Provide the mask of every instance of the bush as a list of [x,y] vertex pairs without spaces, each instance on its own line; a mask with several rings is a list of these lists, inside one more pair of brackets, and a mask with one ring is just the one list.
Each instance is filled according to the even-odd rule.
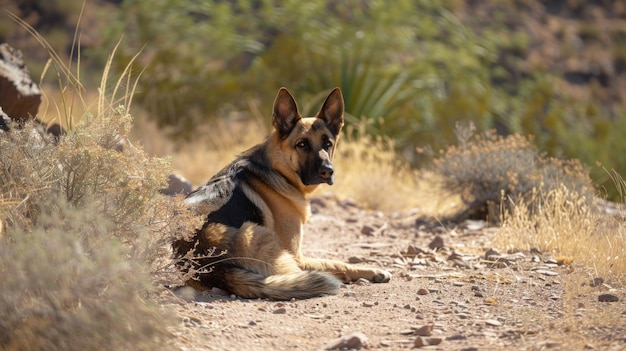
[[576,160],[563,160],[549,157],[539,153],[529,139],[520,135],[501,136],[492,131],[472,136],[473,132],[471,127],[457,125],[458,146],[451,146],[439,153],[433,161],[434,172],[444,177],[446,186],[460,193],[465,204],[464,208],[455,217],[461,219],[486,209],[491,205],[490,220],[498,220],[498,208],[492,205],[502,205],[502,199],[524,197],[539,189],[549,192],[562,186],[580,195],[590,205],[594,198],[594,190],[585,168]]
[[9,228],[9,233],[0,244],[0,268],[3,278],[0,294],[0,311],[3,317],[0,323],[0,349],[21,350],[92,350],[129,349],[152,350],[169,337],[163,321],[167,320],[155,304],[146,299],[148,293],[154,290],[150,284],[143,259],[134,255],[111,235],[114,227],[101,212],[100,208],[93,202],[79,209],[73,207],[62,199],[48,198],[38,204],[39,212],[28,231],[16,228]]
[[169,172],[169,159],[147,157],[142,150],[127,143],[120,149],[131,124],[131,118],[121,107],[97,117],[88,117],[57,142],[35,132],[32,124],[0,136],[0,220],[6,225],[0,235],[0,270],[3,280],[0,286],[0,349],[49,350],[154,349],[170,336],[165,328],[168,320],[149,299],[156,290],[153,284],[165,266],[169,265],[169,242],[180,233],[193,232],[194,221],[188,220],[181,199],[161,196],[158,191],[165,186]]

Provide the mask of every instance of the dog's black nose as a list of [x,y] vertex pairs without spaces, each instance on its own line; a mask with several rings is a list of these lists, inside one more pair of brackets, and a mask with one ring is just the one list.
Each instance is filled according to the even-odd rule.
[[334,171],[331,165],[323,165],[320,167],[319,174],[323,179],[327,179],[332,178]]

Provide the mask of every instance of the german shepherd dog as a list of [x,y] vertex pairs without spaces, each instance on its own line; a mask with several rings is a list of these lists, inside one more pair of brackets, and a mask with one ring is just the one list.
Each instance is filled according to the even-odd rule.
[[392,275],[385,270],[360,267],[333,260],[306,258],[302,252],[303,226],[310,214],[310,206],[306,197],[322,183],[334,184],[334,171],[331,161],[343,125],[344,101],[340,89],[336,88],[329,94],[316,117],[302,118],[292,95],[284,88],[280,88],[273,106],[273,131],[264,142],[244,152],[205,184],[188,195],[186,199],[187,205],[207,218],[204,224],[191,239],[174,241],[174,254],[183,271],[193,268],[198,273],[187,284],[196,288],[218,287],[245,298],[263,298],[275,300],[303,299],[336,293],[342,281],[349,282],[364,278],[374,282],[388,282]]

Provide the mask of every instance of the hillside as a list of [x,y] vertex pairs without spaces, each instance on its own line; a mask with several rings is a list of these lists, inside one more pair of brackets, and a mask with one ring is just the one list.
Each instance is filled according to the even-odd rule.
[[[461,21],[471,27],[478,33],[496,33],[512,44],[510,48],[503,48],[499,55],[498,64],[519,76],[527,75],[538,70],[556,74],[560,79],[562,93],[581,100],[597,100],[611,114],[616,113],[615,106],[621,105],[626,97],[626,4],[621,1],[479,1],[457,2],[453,7],[453,11]],[[524,47],[514,47],[513,43],[518,35],[524,35]],[[509,82],[501,82],[510,86]]]

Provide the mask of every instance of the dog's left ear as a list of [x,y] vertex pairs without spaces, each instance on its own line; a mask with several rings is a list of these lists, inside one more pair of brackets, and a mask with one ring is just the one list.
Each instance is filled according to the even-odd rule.
[[278,132],[281,137],[288,136],[298,121],[302,118],[299,112],[295,100],[286,88],[282,87],[279,91],[274,102],[272,123],[274,127]]
[[325,121],[331,131],[335,136],[339,135],[344,123],[344,102],[341,90],[339,87],[333,89],[324,102],[317,116],[319,118]]

